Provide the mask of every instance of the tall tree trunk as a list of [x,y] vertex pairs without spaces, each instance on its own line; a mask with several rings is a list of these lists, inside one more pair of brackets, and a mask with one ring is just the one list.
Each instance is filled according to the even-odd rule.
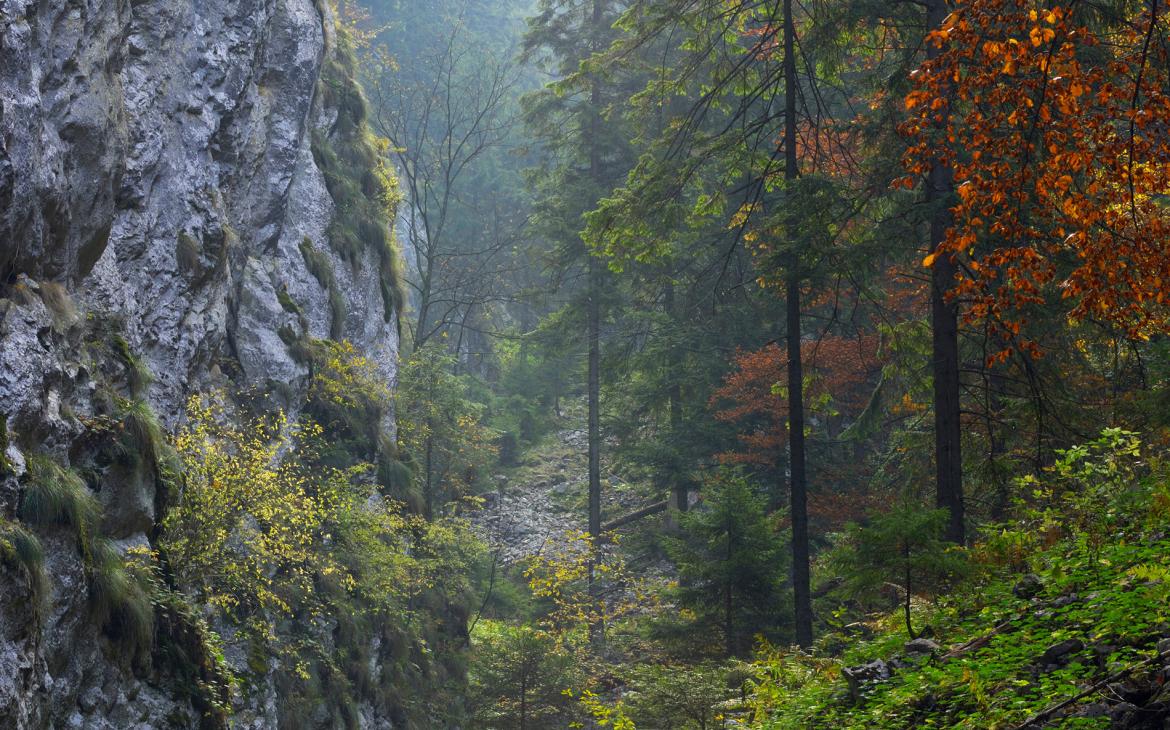
[[[724,619],[725,649],[728,657],[735,656],[737,645],[735,637],[733,589],[733,583],[729,575],[727,576],[724,591]],[[727,532],[727,544],[726,557],[728,568],[730,568],[736,545],[736,536],[731,515],[727,514],[726,524]]]
[[[600,263],[590,254],[588,266],[588,299],[587,326],[588,348],[588,486],[589,532],[594,549],[600,547],[601,527],[600,427]],[[594,73],[591,79],[591,88],[588,150],[591,177],[600,191],[604,181],[601,163],[600,139],[601,129],[601,82]],[[591,31],[593,35],[592,50],[597,53],[602,30],[602,0],[593,0]],[[592,559],[589,566],[589,589],[594,609],[600,617],[598,591]],[[602,641],[604,627],[599,619],[590,624],[591,640]]]
[[[425,453],[425,469],[424,490],[425,508],[426,512],[425,516],[428,520],[433,519],[434,513],[433,457],[433,437],[428,435],[426,440]],[[433,426],[428,419],[428,433],[433,432]]]
[[911,582],[912,578],[911,557],[911,551],[908,539],[903,541],[904,577],[905,583],[904,606],[904,618],[909,638],[913,640],[917,638],[912,626],[911,605]]
[[520,700],[520,707],[519,730],[527,730],[527,682],[528,674],[524,673],[521,677]]
[[[954,284],[956,268],[949,254],[933,259],[931,283],[932,365],[934,396],[936,479],[936,501],[939,508],[947,510],[949,517],[945,534],[948,540],[962,544],[965,538],[961,451],[959,345],[958,338],[958,303],[947,299],[947,293]],[[929,172],[926,189],[928,204],[933,207],[930,229],[930,253],[935,254],[952,222],[948,201],[953,191],[953,172],[949,166],[935,163]],[[928,29],[940,28],[949,12],[947,0],[928,0]],[[940,50],[928,43],[928,58],[937,55]]]
[[[682,396],[680,382],[674,378],[669,387],[669,425],[674,447],[678,448],[683,431]],[[675,460],[670,466],[670,477],[673,503],[673,507],[680,512],[688,511],[688,493],[686,481],[681,471],[679,463]],[[675,290],[668,271],[664,297],[664,308],[668,317],[676,319]],[[677,361],[677,357],[671,359]]]
[[[786,307],[787,332],[790,480],[790,514],[792,526],[793,577],[796,641],[804,648],[811,646],[813,636],[811,602],[803,405],[802,388],[803,380],[801,354],[801,313],[799,256],[794,249],[790,254],[787,286]],[[784,134],[785,158],[785,179],[791,183],[799,174],[796,145],[796,65],[794,53],[795,34],[791,0],[784,0],[783,8],[784,18],[785,127]]]

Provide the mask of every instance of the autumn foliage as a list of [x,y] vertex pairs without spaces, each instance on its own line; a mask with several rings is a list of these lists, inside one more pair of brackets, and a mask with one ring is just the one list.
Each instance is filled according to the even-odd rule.
[[1010,348],[1036,349],[1021,330],[1031,306],[1063,300],[1071,321],[1102,321],[1139,340],[1170,329],[1164,282],[1170,282],[1170,256],[1165,245],[1170,235],[1170,83],[1166,9],[1153,0],[1127,18],[1107,20],[1074,3],[1047,4],[1030,0],[960,0],[942,27],[927,37],[939,53],[919,67],[905,105],[911,116],[902,128],[912,141],[904,160],[911,175],[923,175],[937,162],[953,169],[956,195],[952,225],[937,254],[953,256],[960,266],[954,294],[969,303],[969,318],[987,322],[1006,345],[1001,360]]
[[[739,351],[734,358],[734,370],[725,377],[723,385],[714,391],[711,402],[717,420],[740,426],[741,450],[720,455],[722,462],[774,466],[779,462],[787,443],[787,400],[783,387],[786,377],[787,357],[784,349],[774,342],[756,351]],[[875,334],[853,338],[829,336],[802,344],[802,355],[806,376],[805,395],[810,420],[828,429],[845,425],[862,411],[869,399],[872,383],[881,366],[878,356],[879,339]]]

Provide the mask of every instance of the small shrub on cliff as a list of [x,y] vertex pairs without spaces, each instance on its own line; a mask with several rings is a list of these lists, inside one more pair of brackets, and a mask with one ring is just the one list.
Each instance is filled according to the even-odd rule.
[[308,409],[321,425],[330,431],[332,437],[344,440],[346,449],[358,460],[371,460],[375,455],[384,418],[391,406],[392,395],[389,384],[373,360],[357,351],[353,344],[347,341],[315,340],[317,350],[308,397]]

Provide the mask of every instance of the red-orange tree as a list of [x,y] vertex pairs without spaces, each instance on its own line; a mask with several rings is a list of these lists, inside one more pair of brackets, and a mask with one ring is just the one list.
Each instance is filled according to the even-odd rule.
[[[723,384],[712,394],[711,405],[716,419],[737,426],[741,448],[720,454],[721,462],[775,469],[786,452],[788,437],[788,397],[782,386],[786,379],[787,353],[777,343],[752,351],[739,351],[734,358],[735,369],[726,376]],[[828,335],[816,341],[806,341],[802,346],[805,380],[804,394],[809,422],[817,424],[820,438],[813,438],[814,445],[836,436],[864,410],[881,367],[878,352],[879,341],[877,335],[864,335],[856,338]],[[827,459],[818,468],[820,492],[811,512],[813,516],[837,524],[841,506],[830,497],[844,488],[865,484],[858,462]]]
[[931,267],[937,255],[952,256],[959,266],[954,295],[969,301],[968,317],[988,321],[1005,346],[993,359],[1005,359],[1012,347],[1035,353],[1037,349],[1022,330],[1030,306],[1064,300],[1070,320],[1106,322],[1134,339],[1170,330],[1170,311],[1164,285],[1170,281],[1170,111],[1166,7],[1155,0],[1121,18],[1103,19],[1082,2],[1046,3],[1035,0],[960,0],[942,27],[927,37],[940,52],[921,66],[905,103],[911,115],[903,129],[913,140],[905,158],[907,170],[917,176],[938,161],[953,167],[956,190],[952,225],[937,253],[923,261]]

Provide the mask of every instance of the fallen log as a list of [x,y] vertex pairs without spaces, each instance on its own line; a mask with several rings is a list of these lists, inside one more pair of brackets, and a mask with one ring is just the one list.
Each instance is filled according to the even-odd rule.
[[618,528],[652,515],[665,511],[668,506],[668,501],[664,500],[652,504],[623,516],[614,519],[602,525],[602,533],[607,532]]

